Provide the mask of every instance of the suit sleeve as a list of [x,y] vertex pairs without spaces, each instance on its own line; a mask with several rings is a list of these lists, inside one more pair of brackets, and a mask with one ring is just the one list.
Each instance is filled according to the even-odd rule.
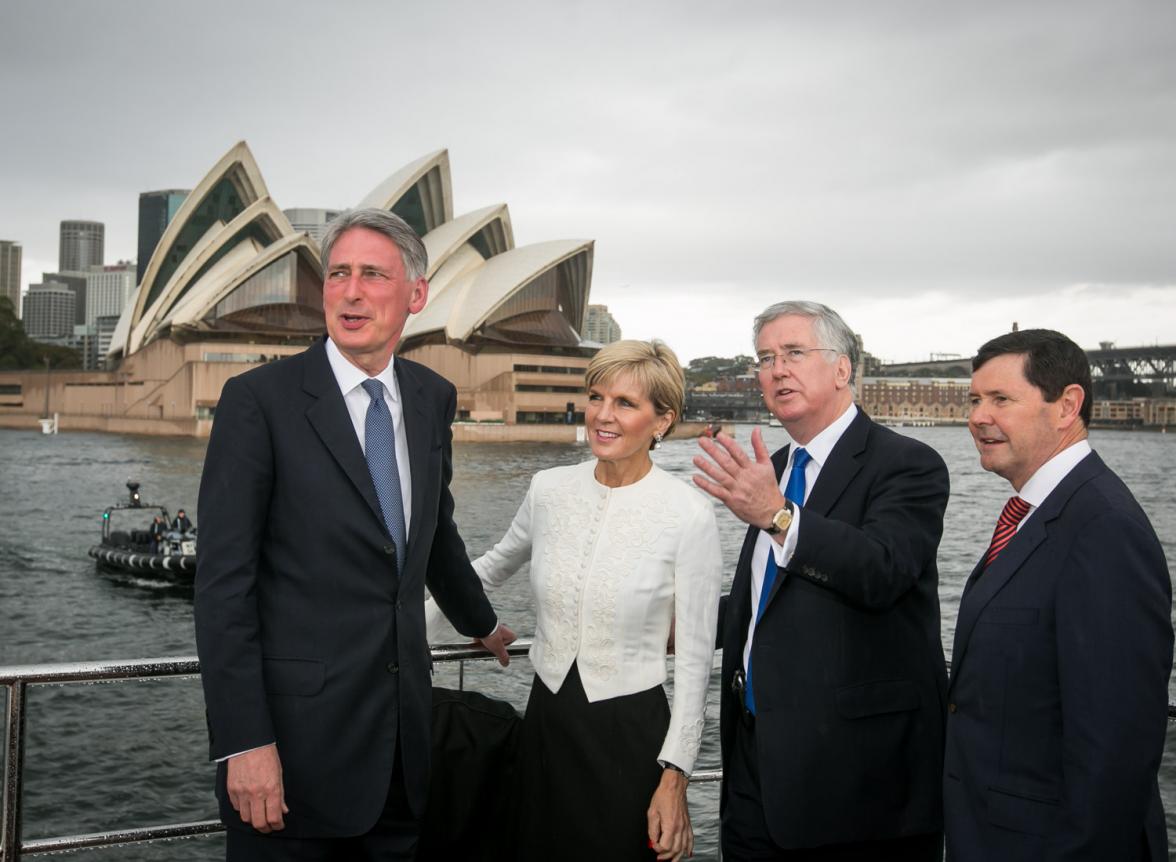
[[452,476],[452,423],[456,410],[456,390],[447,383],[444,396],[444,406],[437,420],[443,423],[442,473],[436,526],[425,582],[437,605],[458,632],[467,637],[478,638],[492,634],[497,624],[496,616],[470,563],[465,547],[453,518],[454,502],[449,486]]
[[[531,520],[534,480],[509,529],[500,541],[472,564],[486,591],[492,591],[502,584],[530,559],[532,543],[531,536]],[[432,596],[425,603],[427,637],[430,643],[437,642],[445,619]]]
[[1065,817],[1057,861],[1122,858],[1135,849],[1154,786],[1167,731],[1167,697],[1173,650],[1170,584],[1163,553],[1151,529],[1126,513],[1112,509],[1080,527],[1058,583],[1056,598],[1056,633],[1061,706]]
[[198,545],[194,600],[196,640],[209,723],[211,758],[217,759],[275,741],[263,680],[257,595],[258,564],[273,480],[273,457],[267,421],[248,385],[236,378],[228,380],[220,397],[199,490],[198,515],[202,528]]
[[841,595],[852,604],[869,609],[889,609],[908,592],[915,588],[922,573],[935,562],[949,491],[948,471],[941,457],[927,446],[907,445],[890,452],[878,452],[873,457],[885,460],[866,495],[860,524],[855,525],[823,516],[815,511],[805,510],[799,528],[797,545],[787,570]]

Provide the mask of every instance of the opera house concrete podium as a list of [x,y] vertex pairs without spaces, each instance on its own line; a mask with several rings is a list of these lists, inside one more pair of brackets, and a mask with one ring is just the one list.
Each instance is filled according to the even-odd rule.
[[[114,331],[104,372],[0,372],[0,427],[30,427],[30,417],[57,412],[62,428],[206,436],[225,380],[256,364],[303,350],[324,332],[321,250],[309,234],[296,231],[271,197],[246,142],[232,146],[191,192],[164,233]],[[481,439],[573,439],[568,419],[583,423],[583,370],[599,345],[582,342],[580,335],[591,283],[593,241],[559,239],[516,248],[507,205],[499,204],[454,217],[448,153],[443,149],[407,165],[381,183],[357,205],[385,208],[401,216],[422,236],[428,252],[429,301],[421,313],[409,319],[398,353],[426,364],[453,381],[458,391],[458,437]]]

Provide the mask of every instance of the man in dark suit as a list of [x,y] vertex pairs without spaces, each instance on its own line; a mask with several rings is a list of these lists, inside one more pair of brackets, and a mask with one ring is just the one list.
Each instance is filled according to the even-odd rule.
[[992,541],[965,586],[955,631],[945,763],[944,798],[948,852],[953,862],[1053,862],[1063,860],[1167,860],[1166,830],[1157,781],[1167,725],[1167,692],[1173,652],[1169,575],[1162,548],[1147,518],[1123,482],[1094,453],[1086,439],[1091,410],[1091,375],[1084,351],[1063,335],[1049,330],[1028,330],[1000,336],[984,345],[974,359],[969,424],[983,467],[1009,481],[1016,493],[999,517]]
[[752,432],[752,457],[725,434],[699,441],[709,458],[695,457],[695,464],[708,475],[694,480],[750,526],[720,619],[719,645],[723,648],[721,730],[724,779],[720,801],[724,860],[932,860],[942,858],[940,787],[946,678],[940,635],[936,555],[948,493],[948,475],[941,457],[923,444],[876,425],[853,405],[852,382],[859,355],[856,338],[837,313],[816,302],[786,302],[769,307],[754,322],[760,384],[769,410],[781,421],[794,443],[770,456],[757,429]]
[[180,532],[187,532],[193,528],[193,522],[187,517],[185,509],[180,508],[171,525],[171,529]]
[[222,818],[228,828],[228,859],[411,859],[428,784],[431,663],[425,636],[423,593],[426,586],[458,630],[481,640],[506,665],[509,630],[498,625],[452,519],[450,427],[457,397],[453,386],[421,365],[392,356],[409,314],[423,310],[427,297],[425,246],[402,219],[378,209],[346,212],[329,227],[323,241],[326,338],[300,354],[228,380],[219,402],[200,489],[201,531],[195,593],[196,631]]

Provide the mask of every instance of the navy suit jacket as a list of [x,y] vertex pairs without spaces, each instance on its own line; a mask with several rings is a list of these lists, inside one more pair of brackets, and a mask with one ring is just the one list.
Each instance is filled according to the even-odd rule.
[[1094,452],[1081,461],[1024,523],[987,571],[976,566],[962,597],[954,641],[944,780],[945,817],[949,855],[954,861],[1167,860],[1166,831],[1156,779],[1167,728],[1167,694],[1173,647],[1169,575],[1160,542],[1130,491]]
[[[285,835],[327,837],[363,834],[375,824],[386,799],[398,737],[409,801],[419,816],[427,796],[430,745],[431,661],[425,635],[423,595],[426,585],[459,632],[482,637],[494,627],[495,617],[469,561],[452,517],[450,427],[456,402],[454,386],[421,365],[395,358],[412,475],[412,510],[404,569],[400,572],[366,462],[321,340],[303,353],[253,370],[227,381],[217,407],[199,494],[200,535],[195,592],[196,634],[209,723],[211,756],[215,759],[277,741],[288,805]],[[233,827],[246,828],[225,797],[223,762],[216,779],[222,819]]]
[[[938,832],[942,828],[940,794],[947,675],[941,642],[936,557],[949,490],[948,474],[942,458],[926,445],[880,426],[859,412],[830,454],[803,508],[796,549],[788,567],[779,573],[751,645],[757,712],[755,735],[764,814],[771,837],[782,848],[798,848]],[[741,707],[730,686],[742,659],[751,612],[750,561],[759,529],[749,528],[719,626],[723,650],[721,728],[724,769],[728,769]],[[778,478],[789,455],[787,446],[772,456]],[[724,781],[721,804],[725,807],[732,788]]]

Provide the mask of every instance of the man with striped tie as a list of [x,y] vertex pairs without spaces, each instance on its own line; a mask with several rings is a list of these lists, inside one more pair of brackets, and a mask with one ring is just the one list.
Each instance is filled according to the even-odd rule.
[[505,665],[511,632],[499,623],[470,564],[453,518],[450,424],[457,404],[454,386],[434,372],[394,354],[409,315],[425,308],[427,256],[423,242],[403,219],[379,208],[347,211],[329,225],[322,241],[324,318],[328,337],[299,354],[231,378],[221,393],[198,497],[201,529],[195,590],[196,631],[221,816],[228,827],[227,860],[408,860],[414,853],[429,780],[431,669],[424,619],[425,586],[460,633],[479,638]]
[[946,680],[940,633],[936,556],[948,494],[948,474],[942,458],[926,445],[876,424],[853,404],[853,382],[859,359],[857,337],[836,312],[819,303],[798,301],[774,304],[757,317],[753,330],[765,403],[794,441],[770,456],[756,428],[750,456],[725,433],[699,442],[708,457],[696,457],[696,482],[749,526],[730,592],[721,606],[718,643],[723,648],[721,734],[724,779],[721,794],[721,839],[724,860],[928,862],[942,858],[941,779]]
[[990,543],[966,584],[955,629],[944,776],[945,823],[949,858],[956,862],[1057,862],[1061,860],[1167,860],[1167,840],[1157,778],[1167,727],[1167,692],[1173,652],[1169,575],[1160,542],[1130,491],[1090,447],[1086,435],[1091,413],[1091,375],[1085,353],[1066,336],[1048,329],[1007,333],[986,343],[974,357],[969,425],[983,467],[1007,480],[1015,493],[1000,512]]

